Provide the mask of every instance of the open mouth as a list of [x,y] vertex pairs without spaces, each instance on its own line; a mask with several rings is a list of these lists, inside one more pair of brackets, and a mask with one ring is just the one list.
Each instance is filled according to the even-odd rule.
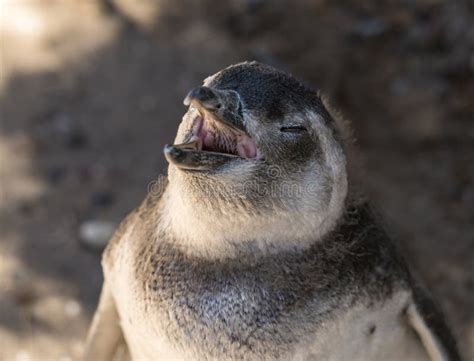
[[249,160],[258,158],[258,150],[255,143],[244,130],[239,129],[223,119],[218,117],[210,111],[198,106],[199,115],[194,120],[191,133],[188,137],[189,140],[181,144],[175,145],[167,145],[164,150],[165,156],[169,162],[183,169],[204,170],[209,169],[213,169],[229,162],[237,160]]

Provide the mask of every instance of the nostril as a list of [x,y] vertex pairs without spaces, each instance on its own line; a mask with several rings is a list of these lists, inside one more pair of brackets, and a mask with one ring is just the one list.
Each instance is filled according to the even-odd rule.
[[201,101],[208,101],[213,99],[217,97],[216,96],[215,94],[210,88],[206,87],[197,87],[192,93],[192,95],[197,99]]
[[207,87],[203,86],[194,89],[190,91],[184,101],[184,105],[188,106],[194,101],[198,103],[203,107],[209,110],[214,110],[221,109],[222,105],[217,94],[211,89]]
[[188,94],[184,100],[184,104],[188,106],[190,105],[191,101],[196,100],[201,103],[211,103],[217,99],[216,95],[213,91],[213,90],[207,87],[199,87],[192,89]]

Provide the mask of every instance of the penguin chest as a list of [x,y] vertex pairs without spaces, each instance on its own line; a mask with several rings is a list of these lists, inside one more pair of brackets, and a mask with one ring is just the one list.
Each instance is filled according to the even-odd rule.
[[304,268],[298,272],[274,270],[275,265],[266,263],[245,266],[224,264],[218,265],[212,262],[195,262],[166,249],[134,253],[124,248],[117,257],[120,261],[115,265],[113,274],[108,279],[112,281],[122,328],[132,354],[137,359],[157,359],[160,354],[163,359],[184,360],[274,360],[283,359],[300,343],[301,339],[314,332],[319,322],[329,314],[334,305],[323,301],[327,292],[322,289],[320,301],[314,302],[315,287],[303,281]]
[[[314,267],[291,267],[285,271],[268,264],[245,267],[217,267],[212,263],[196,263],[162,250],[147,256],[129,258],[118,268],[119,274],[114,275],[114,288],[123,331],[133,359],[146,360],[300,360],[336,361],[353,360],[426,360],[418,341],[407,327],[402,315],[403,310],[410,298],[409,292],[398,291],[388,299],[371,304],[348,289],[333,287],[334,281],[327,277],[322,277]],[[130,261],[141,259],[137,264]]]
[[[298,295],[288,290],[275,288],[251,278],[243,279],[242,275],[233,277],[216,275],[214,279],[203,279],[193,282],[183,274],[164,273],[155,275],[143,285],[143,297],[140,301],[128,300],[136,314],[131,320],[130,329],[140,328],[143,335],[147,335],[154,340],[160,339],[167,346],[160,349],[173,349],[187,360],[222,359],[237,360],[277,360],[288,354],[294,346],[298,344],[302,337],[314,330],[318,313],[323,313],[323,308],[308,313],[303,309],[308,306],[298,301]],[[133,319],[142,320],[149,324],[135,323]]]

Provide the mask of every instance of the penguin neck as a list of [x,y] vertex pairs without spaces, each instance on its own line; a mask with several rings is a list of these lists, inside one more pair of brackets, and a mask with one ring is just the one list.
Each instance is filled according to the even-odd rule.
[[[204,195],[200,195],[188,188],[184,188],[177,182],[171,182],[163,195],[160,230],[165,230],[168,238],[185,252],[191,255],[211,259],[236,258],[248,253],[265,255],[291,251],[297,251],[307,249],[324,238],[327,233],[334,229],[344,210],[344,197],[333,195],[324,211],[302,205],[300,209],[286,209],[280,207],[258,211],[249,204],[241,202],[233,202],[228,199],[205,199]],[[304,203],[310,205],[311,201]]]

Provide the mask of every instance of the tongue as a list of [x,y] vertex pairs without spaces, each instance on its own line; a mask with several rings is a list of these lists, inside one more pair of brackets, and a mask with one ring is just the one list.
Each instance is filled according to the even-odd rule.
[[213,132],[205,132],[203,138],[203,146],[208,149],[213,149],[214,147],[214,141],[215,143],[214,135],[211,133]]
[[239,156],[243,158],[255,158],[257,155],[257,149],[255,144],[249,137],[243,136],[239,136],[237,146],[237,151]]

